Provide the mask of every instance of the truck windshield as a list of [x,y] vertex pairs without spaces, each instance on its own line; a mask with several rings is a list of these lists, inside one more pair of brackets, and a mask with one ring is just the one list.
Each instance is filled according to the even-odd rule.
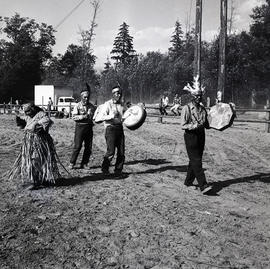
[[65,98],[65,102],[74,102],[74,99],[72,98]]

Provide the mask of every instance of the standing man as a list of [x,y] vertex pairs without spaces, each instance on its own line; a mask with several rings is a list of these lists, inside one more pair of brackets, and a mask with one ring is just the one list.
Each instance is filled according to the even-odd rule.
[[51,97],[49,97],[48,103],[47,107],[49,112],[50,111],[53,110],[53,102]]
[[222,92],[221,91],[217,91],[217,93],[216,104],[222,102]]
[[160,100],[160,106],[159,108],[161,115],[168,115],[168,112],[167,114],[166,108],[168,107],[169,103],[169,98],[167,96],[163,95],[162,96]]
[[122,90],[118,87],[114,87],[112,90],[112,99],[104,103],[103,108],[103,112],[100,120],[104,121],[105,131],[105,137],[107,146],[107,150],[103,160],[102,167],[102,172],[105,174],[109,174],[109,167],[115,153],[116,148],[117,150],[117,156],[114,170],[115,174],[121,174],[123,167],[125,159],[125,140],[123,128],[123,123],[122,125],[123,120],[124,106],[122,100]]
[[181,103],[181,97],[178,96],[178,94],[175,94],[175,96],[173,100],[173,105],[170,110],[171,110],[171,112],[175,115],[177,115],[177,112],[179,116],[181,115],[180,111]]
[[169,100],[168,96],[165,96],[164,101],[163,99],[163,103],[164,107],[163,108],[165,115],[168,115],[167,111],[166,110],[166,109],[169,105]]
[[80,168],[85,169],[89,169],[89,159],[92,151],[93,129],[93,118],[95,107],[92,103],[89,102],[90,96],[90,87],[87,83],[87,89],[82,90],[80,94],[81,101],[76,104],[72,112],[72,119],[76,122],[75,127],[74,146],[72,156],[71,156],[69,168],[74,169],[77,159],[77,158],[84,142],[84,149],[83,156],[81,161]]
[[194,83],[195,87],[193,89],[189,84],[183,89],[189,91],[192,97],[192,101],[183,107],[181,121],[182,127],[185,131],[184,135],[184,139],[189,160],[187,175],[184,183],[187,187],[192,186],[195,179],[196,178],[198,182],[200,190],[204,194],[211,190],[211,186],[208,185],[202,166],[202,159],[205,143],[205,128],[209,128],[206,109],[204,107],[201,103],[204,90],[196,83]]

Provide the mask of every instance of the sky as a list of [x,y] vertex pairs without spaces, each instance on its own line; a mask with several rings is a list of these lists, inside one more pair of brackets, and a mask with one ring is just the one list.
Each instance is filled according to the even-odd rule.
[[[100,0],[100,7],[96,19],[95,38],[92,44],[93,54],[97,56],[96,69],[102,69],[113,47],[113,42],[119,31],[120,25],[124,22],[129,25],[129,32],[133,39],[134,48],[136,52],[144,54],[149,51],[154,51],[167,52],[170,45],[170,40],[174,30],[175,23],[178,19],[184,31],[190,26],[193,27],[195,20],[195,8],[196,0]],[[56,40],[56,44],[53,48],[54,56],[58,53],[64,54],[69,44],[80,44],[80,30],[85,30],[89,29],[93,15],[93,8],[91,4],[91,0],[0,0],[0,16],[5,17],[11,17],[17,12],[22,17],[28,17],[35,20],[39,23],[43,22],[53,26],[57,31],[55,34]],[[218,32],[220,24],[220,0],[203,0],[202,11],[202,40],[211,41]],[[254,7],[262,4],[265,0],[233,0],[234,4],[234,19],[233,30],[237,32],[244,30],[248,30],[251,22],[250,15]],[[231,0],[228,0],[229,9],[228,14],[230,14]]]

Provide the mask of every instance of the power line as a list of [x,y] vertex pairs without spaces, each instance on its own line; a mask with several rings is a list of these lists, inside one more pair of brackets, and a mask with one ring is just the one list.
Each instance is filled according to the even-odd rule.
[[62,25],[67,18],[72,15],[72,13],[86,0],[81,0],[67,15],[53,28],[57,29],[60,25]]

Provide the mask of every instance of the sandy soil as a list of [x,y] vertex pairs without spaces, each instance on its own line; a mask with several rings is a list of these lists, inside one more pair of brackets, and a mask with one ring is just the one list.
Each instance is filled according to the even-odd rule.
[[[186,171],[187,157],[183,140],[183,132],[180,127],[178,119],[166,119],[166,124],[157,123],[157,118],[149,118],[141,128],[135,131],[126,130],[126,158],[125,173],[122,177],[104,176],[99,172],[105,148],[103,125],[96,125],[90,172],[77,169],[70,171],[71,175],[58,182],[58,186],[36,190],[26,190],[18,180],[10,181],[4,175],[12,165],[19,151],[22,133],[15,125],[12,115],[0,115],[0,170],[1,174],[0,205],[0,268],[123,268],[141,269],[214,268],[270,268],[270,134],[264,133],[264,125],[238,123],[223,132],[208,130],[204,158],[204,166],[208,181],[213,184],[216,194],[208,196],[201,194],[199,190],[189,189],[183,186]],[[72,149],[74,124],[71,120],[56,120],[51,131],[62,163],[67,167]]]

